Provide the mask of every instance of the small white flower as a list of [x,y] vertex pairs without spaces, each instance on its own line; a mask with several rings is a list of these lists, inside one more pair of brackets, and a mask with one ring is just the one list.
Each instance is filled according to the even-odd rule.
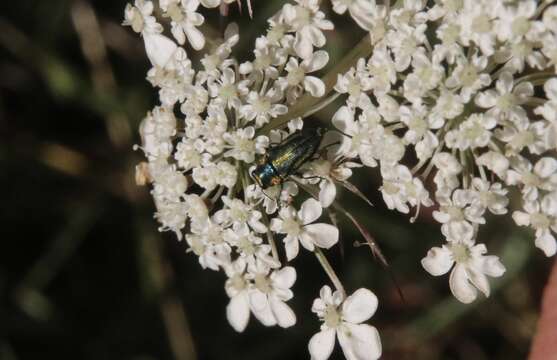
[[472,202],[472,207],[478,207],[479,209],[473,212],[482,214],[487,208],[491,213],[499,215],[507,213],[507,208],[509,201],[507,196],[508,190],[504,188],[501,183],[491,183],[486,180],[483,180],[479,178],[474,178],[471,183],[471,186],[474,191]]
[[285,328],[293,326],[296,322],[296,317],[293,311],[285,302],[289,300],[294,296],[290,289],[296,280],[296,270],[292,267],[287,267],[269,272],[269,268],[260,261],[254,268],[250,267],[249,271],[248,278],[252,280],[254,285],[249,292],[249,298],[251,311],[262,324],[266,326],[273,326],[278,324],[281,327]]
[[464,7],[457,18],[460,28],[460,43],[468,47],[472,41],[479,47],[484,55],[492,55],[494,51],[494,47],[496,38],[496,32],[492,30],[494,25],[493,21],[497,18],[501,4],[499,1],[483,0],[464,0]]
[[426,38],[424,33],[427,27],[426,24],[421,24],[415,27],[410,26],[406,24],[402,24],[401,26],[389,32],[386,39],[389,46],[393,52],[395,60],[394,62],[396,71],[401,72],[407,69],[411,63],[412,57],[418,50],[421,44],[423,44]]
[[188,186],[188,182],[186,178],[182,173],[175,170],[175,165],[169,165],[165,170],[159,173],[154,176],[154,184],[152,192],[153,196],[170,201],[178,201],[185,193]]
[[193,169],[192,173],[192,177],[195,183],[209,191],[214,189],[217,185],[217,180],[218,168],[214,164],[210,164],[210,165],[202,167],[197,167]]
[[251,285],[250,281],[246,276],[245,272],[247,264],[242,257],[225,267],[226,274],[228,278],[225,283],[225,290],[230,299],[226,309],[227,318],[232,327],[238,332],[243,332],[248,324],[250,314],[249,293],[249,289]]
[[147,156],[166,158],[170,155],[173,149],[171,137],[176,134],[176,127],[177,123],[172,111],[164,107],[155,107],[143,120],[140,125],[140,133],[142,141],[142,149]]
[[282,96],[277,89],[271,89],[263,96],[259,95],[259,93],[253,91],[248,94],[247,99],[248,104],[244,105],[241,109],[240,112],[244,118],[250,121],[255,119],[256,127],[260,127],[269,122],[270,118],[276,118],[277,116],[286,114],[288,110],[287,106],[277,103],[281,100]]
[[472,192],[462,189],[456,189],[453,193],[451,198],[444,198],[440,199],[440,205],[439,210],[434,211],[433,214],[434,219],[442,224],[441,229],[442,232],[447,238],[454,239],[472,238],[474,231],[473,222],[485,223],[484,222],[483,218],[479,219],[474,216],[470,216],[470,212],[466,211],[466,208],[473,202]]
[[287,53],[284,49],[277,46],[267,37],[259,37],[256,39],[254,53],[255,58],[252,62],[248,61],[240,64],[239,70],[241,74],[247,74],[255,80],[260,80],[264,77],[275,79],[279,76],[279,71],[275,66],[285,65],[284,64],[287,60]]
[[360,58],[357,63],[357,68],[352,68],[344,74],[338,74],[337,82],[334,88],[338,93],[347,93],[349,96],[347,103],[353,107],[361,106],[367,96],[366,92],[372,89],[371,83],[371,79],[367,73],[366,64],[365,59]]
[[462,0],[440,0],[435,2],[435,5],[428,10],[428,19],[432,21],[438,20],[444,17],[449,19],[453,19],[457,12],[462,10],[464,4]]
[[222,74],[218,80],[209,83],[209,89],[211,97],[215,98],[215,102],[223,105],[229,108],[240,109],[242,103],[239,96],[245,96],[248,92],[245,81],[236,82],[236,74],[231,68],[225,68],[222,72]]
[[547,133],[551,131],[548,122],[542,121],[531,122],[526,118],[518,119],[517,118],[511,123],[506,123],[504,127],[496,132],[496,137],[505,143],[506,154],[508,157],[519,154],[524,148],[527,148],[531,154],[541,154],[552,147],[548,142],[548,138]]
[[308,347],[312,360],[327,360],[333,351],[337,336],[345,357],[350,360],[370,360],[377,359],[381,356],[382,348],[379,334],[375,327],[363,323],[372,317],[378,306],[378,299],[370,290],[363,288],[358,289],[351,295],[344,299],[344,295],[338,291],[332,292],[329,286],[323,286],[320,292],[320,297],[314,300],[312,307],[312,312],[316,313],[323,322],[320,331],[311,338]]
[[535,113],[542,116],[547,120],[553,123],[553,127],[557,126],[557,77],[554,77],[546,81],[544,85],[544,91],[549,101],[545,102],[542,107],[541,105],[535,109]]
[[541,52],[534,50],[537,46],[536,42],[525,39],[524,38],[523,40],[515,43],[508,43],[501,48],[496,55],[496,60],[501,63],[505,63],[504,68],[512,73],[523,72],[527,63],[531,68],[544,69],[547,65],[547,61]]
[[210,82],[219,77],[220,71],[225,69],[232,65],[235,66],[237,62],[229,57],[232,52],[232,48],[239,42],[239,30],[236,23],[230,23],[226,28],[224,34],[224,41],[214,48],[212,52],[204,54],[204,55],[201,61],[205,69],[205,73],[201,72],[197,74],[202,74],[208,78]]
[[335,226],[324,223],[312,223],[322,215],[322,208],[319,202],[311,198],[304,202],[298,212],[292,207],[282,208],[279,212],[279,218],[275,218],[271,220],[270,229],[278,233],[287,234],[284,240],[287,258],[292,261],[298,254],[299,250],[299,243],[309,251],[313,251],[315,246],[322,248],[328,249],[338,242],[339,232]]
[[385,94],[391,90],[391,86],[397,82],[397,71],[395,67],[395,64],[386,46],[378,46],[375,47],[372,55],[367,63],[367,69],[371,77],[370,86],[376,93]]
[[514,116],[521,118],[525,117],[527,112],[520,106],[525,103],[529,97],[533,96],[534,90],[532,84],[528,82],[522,82],[515,86],[513,76],[508,72],[503,72],[499,77],[496,83],[496,90],[491,89],[478,94],[475,99],[475,103],[480,107],[489,109],[487,114],[494,116],[498,120],[508,119]]
[[254,127],[248,126],[249,127],[237,129],[235,132],[230,133],[230,132],[224,134],[223,139],[227,142],[229,150],[224,153],[224,157],[232,157],[238,160],[241,160],[247,163],[251,163],[254,161],[256,153],[263,154],[270,140],[265,136],[259,136],[254,139],[255,131]]
[[434,46],[433,59],[438,62],[445,60],[450,64],[454,64],[458,58],[464,57],[464,52],[463,47],[459,44],[460,32],[460,26],[455,21],[443,22],[436,31],[436,35],[441,41],[441,43]]
[[384,201],[389,209],[395,209],[402,213],[409,213],[409,208],[408,203],[412,206],[418,206],[417,212],[421,204],[427,207],[433,205],[428,193],[420,179],[413,177],[409,169],[403,165],[398,165],[394,166],[381,166],[381,172],[383,179],[383,184],[380,188]]
[[352,174],[352,168],[360,167],[363,165],[342,160],[342,157],[336,160],[330,151],[326,159],[319,159],[307,164],[308,172],[304,175],[307,177],[317,177],[316,181],[309,180],[310,183],[318,183],[320,189],[318,197],[323,208],[329,207],[333,202],[336,196],[336,189],[335,182],[343,182],[349,178]]
[[499,178],[504,179],[506,178],[506,173],[509,167],[510,162],[504,155],[499,152],[493,151],[488,151],[483,154],[476,159],[477,165],[484,166],[498,176]]
[[465,58],[458,58],[456,67],[447,79],[445,85],[450,89],[456,89],[460,88],[460,95],[465,103],[469,101],[474,93],[481,88],[485,87],[491,83],[491,79],[490,75],[486,73],[482,73],[485,69],[488,63],[488,58],[485,56],[480,56],[476,53],[472,57],[470,61]]
[[526,201],[534,201],[538,199],[539,194],[539,190],[553,191],[557,190],[557,162],[556,158],[546,157],[539,159],[534,166],[526,159],[522,157],[514,157],[511,169],[507,171],[506,183],[510,185],[523,185],[521,190],[523,197]]
[[256,184],[251,184],[245,189],[247,198],[256,202],[256,203],[263,202],[263,206],[267,214],[271,214],[275,213],[279,206],[279,204],[289,204],[294,196],[298,194],[298,188],[295,182],[287,181],[279,185],[272,186],[263,190]]
[[236,184],[237,179],[238,175],[237,170],[235,166],[226,161],[221,161],[217,163],[216,179],[216,183],[220,185],[224,186],[230,189]]
[[172,40],[165,36],[161,34],[157,33],[153,33],[143,32],[143,36],[145,48],[146,53],[152,65],[161,68],[165,68],[172,59],[177,49],[177,45]]
[[191,169],[195,167],[200,167],[202,163],[208,161],[207,154],[203,154],[203,141],[199,139],[193,140],[185,137],[177,144],[176,151],[174,157],[178,164],[178,166],[186,171]]
[[181,231],[185,226],[187,215],[186,211],[187,207],[186,203],[182,202],[171,202],[162,200],[154,197],[157,210],[154,217],[162,224],[158,231],[165,231],[170,230],[174,232],[179,240],[183,239]]
[[332,30],[334,27],[333,23],[325,19],[325,14],[319,10],[319,0],[295,0],[299,5],[286,4],[283,6],[282,13],[285,23],[289,24],[296,33],[294,45],[297,55],[304,59],[308,58],[312,55],[313,47],[321,47],[325,45],[326,39],[322,30]]
[[[464,108],[463,100],[459,95],[452,92],[441,86],[440,95],[432,109],[431,108],[430,117],[435,118],[452,119],[459,115],[463,112]],[[435,122],[440,121],[437,119],[431,119],[430,122]]]
[[526,36],[530,36],[537,26],[530,20],[536,12],[537,8],[537,3],[533,0],[524,0],[509,6],[504,6],[500,8],[495,25],[495,33],[499,41],[504,42],[506,41],[519,42]]
[[162,27],[156,20],[152,14],[154,7],[152,1],[140,0],[135,0],[134,6],[127,4],[125,10],[125,18],[122,24],[125,26],[131,26],[134,31],[138,33],[162,33]]
[[557,243],[553,233],[557,233],[557,192],[545,196],[541,201],[526,201],[524,204],[524,211],[517,211],[513,212],[512,216],[517,225],[522,226],[529,226],[535,230],[535,245],[544,252],[546,256],[553,256],[557,251]]
[[372,166],[376,166],[377,164],[374,158],[366,156],[370,153],[369,149],[371,145],[368,129],[355,120],[355,111],[347,106],[342,106],[337,110],[332,119],[333,125],[343,133],[347,135],[342,138],[342,142],[338,152],[352,158],[360,155],[360,158],[365,165]]
[[196,28],[204,23],[204,17],[196,11],[199,6],[199,0],[180,0],[181,7],[176,0],[176,2],[170,2],[167,6],[163,7],[161,3],[161,8],[165,11],[167,16],[171,18],[171,32],[179,44],[184,45],[186,38],[187,38],[190,45],[196,50],[201,50],[205,44],[205,39],[203,33]]
[[408,100],[414,103],[421,103],[421,98],[429,91],[435,89],[442,80],[445,72],[443,67],[438,62],[432,61],[428,57],[424,48],[419,48],[417,52],[413,54],[412,65],[413,71],[406,78],[403,84],[404,94]]
[[192,223],[190,234],[186,234],[185,238],[192,252],[197,255],[200,265],[204,268],[208,268],[217,272],[220,267],[224,267],[231,262],[230,255],[232,250],[229,244],[224,241],[223,232],[222,227],[210,219],[203,221]]
[[[555,32],[551,33],[551,32],[543,36],[541,53],[544,55],[547,60],[545,66],[549,67],[557,65],[557,37],[553,36]],[[549,11],[547,10],[543,13],[545,14]],[[554,8],[556,7],[552,7],[552,9]]]
[[492,277],[499,277],[503,275],[506,268],[502,265],[497,256],[490,255],[490,256],[485,255],[487,250],[484,244],[474,244],[473,240],[466,240],[464,241],[451,241],[446,245],[431,248],[426,257],[421,260],[423,268],[432,275],[437,276],[444,275],[452,268],[449,281],[451,291],[456,298],[463,303],[471,303],[476,299],[477,295],[476,289],[480,290],[487,298],[490,293],[489,283],[486,275]]
[[438,170],[434,177],[434,181],[437,186],[435,194],[438,201],[443,201],[446,199],[450,198],[453,192],[460,184],[459,180],[457,176],[462,170],[462,166],[452,154],[442,152],[435,155],[432,160],[434,165]]
[[542,17],[543,23],[547,29],[551,30],[553,33],[557,33],[557,6],[550,6],[543,12],[543,16]]
[[209,218],[209,211],[206,204],[200,196],[195,194],[189,194],[184,197],[187,206],[187,214],[190,218],[193,223],[201,223],[205,221]]
[[456,148],[460,150],[479,148],[487,146],[492,136],[491,130],[496,126],[496,120],[487,114],[481,113],[474,113],[467,118],[457,129],[451,130],[445,135],[445,140],[448,148]]
[[375,1],[365,0],[332,0],[333,10],[334,11],[339,14],[344,14],[348,10],[350,15],[359,26],[366,30],[372,30],[374,23],[374,17],[376,10],[376,6]]
[[444,125],[444,118],[440,117],[427,117],[427,108],[417,105],[412,107],[402,106],[399,108],[400,120],[407,126],[408,130],[404,135],[404,139],[407,143],[415,145],[416,154],[419,160],[423,161],[431,157],[432,154],[439,144],[439,141],[437,137],[432,131],[440,128]]
[[250,205],[246,204],[241,200],[227,197],[222,195],[221,199],[224,205],[223,209],[219,210],[213,215],[216,222],[226,227],[233,225],[237,227],[242,226],[249,225],[251,229],[252,229],[258,233],[263,233],[267,231],[267,228],[261,221],[262,214],[258,211],[253,209]]
[[324,95],[325,91],[325,85],[322,80],[314,76],[308,76],[307,74],[320,70],[327,64],[329,58],[327,53],[324,51],[318,51],[310,55],[300,63],[292,56],[287,63],[285,69],[287,73],[286,77],[281,78],[277,80],[277,84],[282,90],[286,92],[287,101],[291,103],[297,99],[301,94],[303,90],[308,92],[315,97],[320,97]]
[[225,241],[232,246],[239,255],[239,258],[243,259],[247,264],[251,266],[255,265],[256,261],[260,261],[272,268],[280,267],[280,263],[271,256],[271,246],[263,243],[263,239],[251,232],[246,224],[241,224],[235,223],[232,228],[225,229],[223,235]]

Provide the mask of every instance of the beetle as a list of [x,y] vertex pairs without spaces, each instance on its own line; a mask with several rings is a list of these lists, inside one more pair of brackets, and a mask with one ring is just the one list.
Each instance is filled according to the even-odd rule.
[[270,148],[264,156],[259,160],[257,165],[250,175],[261,188],[265,189],[271,186],[282,184],[305,163],[313,158],[319,148],[326,130],[323,128],[305,128],[295,133],[279,144]]

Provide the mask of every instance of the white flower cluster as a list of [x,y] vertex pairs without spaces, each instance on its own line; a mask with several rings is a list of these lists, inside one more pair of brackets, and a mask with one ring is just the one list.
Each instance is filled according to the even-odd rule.
[[[458,300],[468,304],[476,298],[476,288],[488,297],[490,288],[486,276],[499,277],[506,271],[496,256],[486,256],[486,246],[475,243],[479,225],[485,224],[488,213],[499,215],[508,213],[509,192],[515,189],[522,194],[522,210],[514,211],[512,217],[518,225],[535,229],[535,245],[550,257],[557,251],[555,236],[557,229],[557,161],[554,156],[557,144],[557,6],[550,6],[551,1],[451,0],[436,0],[433,7],[428,8],[423,0],[403,0],[393,7],[375,5],[370,37],[375,49],[369,59],[361,59],[347,74],[339,75],[335,91],[348,95],[346,104],[336,112],[332,123],[345,135],[337,156],[380,169],[383,184],[380,190],[388,207],[404,213],[437,203],[440,207],[433,213],[446,240],[445,246],[433,248],[422,261],[424,268],[433,275],[443,275],[453,268],[450,278],[451,290]],[[430,178],[436,184],[432,195],[423,185]]]
[[[195,254],[203,268],[224,272],[227,276],[225,289],[230,299],[227,309],[227,318],[234,329],[240,332],[246,328],[251,314],[265,326],[290,327],[296,323],[296,316],[287,303],[293,296],[291,289],[296,279],[296,270],[280,261],[274,237],[282,236],[287,262],[298,256],[300,245],[311,252],[319,248],[328,249],[338,242],[339,232],[335,226],[320,221],[323,205],[311,197],[295,209],[292,197],[300,192],[296,183],[291,181],[262,190],[249,175],[257,156],[264,154],[272,142],[279,142],[302,128],[303,122],[298,118],[289,122],[287,128],[263,132],[263,127],[282,115],[302,96],[322,97],[325,93],[325,83],[313,74],[324,68],[329,60],[327,52],[318,49],[325,45],[326,39],[322,31],[334,29],[320,9],[318,0],[298,0],[292,4],[285,4],[279,12],[270,19],[267,34],[256,39],[253,61],[239,63],[231,54],[239,39],[239,29],[232,23],[226,30],[222,41],[205,51],[197,70],[186,52],[188,46],[198,52],[209,44],[198,27],[205,22],[199,7],[217,7],[222,1],[174,0],[160,0],[159,5],[163,20],[168,17],[172,38],[164,34],[163,25],[155,19],[153,1],[135,0],[135,4],[126,6],[124,23],[142,35],[152,67],[148,72],[147,79],[158,90],[160,105],[151,110],[140,125],[141,147],[148,161],[137,166],[137,179],[140,184],[150,183],[157,210],[155,216],[161,225],[160,231],[171,231],[187,242],[190,252]],[[349,314],[365,310],[371,316],[377,306],[376,298],[368,289],[362,303],[347,297],[345,304],[353,302],[352,309],[345,305],[346,321],[356,327]],[[335,293],[338,306],[345,296],[343,291]],[[373,343],[376,349],[372,358],[377,358],[380,345]],[[352,341],[343,329],[344,336],[342,341]],[[344,351],[350,351],[350,346],[343,344]],[[373,341],[379,341],[375,331]]]
[[[148,161],[137,166],[137,182],[151,185],[161,231],[173,231],[198,258],[200,266],[227,274],[225,288],[230,300],[226,314],[232,327],[241,333],[247,325],[251,314],[265,326],[291,327],[297,318],[286,302],[291,299],[296,270],[284,264],[297,256],[301,247],[315,253],[337,290],[324,286],[312,309],[323,322],[320,332],[312,338],[308,347],[313,359],[328,359],[337,337],[347,359],[377,359],[382,351],[377,329],[365,323],[377,309],[377,299],[369,290],[360,289],[348,297],[320,249],[329,249],[339,241],[338,227],[321,221],[323,210],[335,205],[337,184],[366,199],[348,180],[356,167],[379,167],[383,182],[380,190],[388,208],[407,214],[414,207],[416,219],[422,206],[440,206],[433,213],[447,242],[430,250],[421,265],[436,277],[452,269],[449,286],[457,299],[467,304],[476,298],[478,289],[488,297],[490,289],[487,277],[499,277],[506,271],[497,256],[487,256],[485,245],[476,243],[478,228],[490,213],[498,215],[509,213],[509,193],[515,189],[522,194],[522,209],[511,214],[517,224],[535,229],[535,243],[548,257],[556,253],[557,209],[557,8],[550,1],[438,0],[429,8],[426,0],[402,0],[377,4],[372,0],[331,0],[333,12],[349,15],[367,33],[374,50],[369,58],[360,58],[348,72],[339,74],[333,95],[322,102],[321,108],[340,96],[347,98],[331,120],[338,134],[329,133],[324,137],[331,140],[294,176],[264,190],[250,177],[254,164],[272,145],[303,129],[303,118],[280,121],[302,98],[327,96],[328,89],[316,73],[326,66],[330,57],[322,48],[326,42],[324,31],[335,28],[320,8],[321,0],[296,0],[283,6],[268,22],[267,34],[256,39],[253,60],[240,63],[231,55],[240,35],[234,23],[228,26],[221,41],[206,38],[199,28],[204,22],[203,9],[227,6],[233,0],[159,0],[161,24],[154,15],[154,2],[139,0],[126,7],[124,23],[142,36],[151,66],[146,78],[158,91],[160,102],[140,124],[141,147]],[[204,51],[199,65],[191,62],[186,51]],[[282,237],[287,261],[281,261],[275,240]],[[301,188],[311,196],[304,201],[297,199]],[[428,179],[436,185],[434,191],[427,190]],[[170,25],[167,37],[162,23]]]

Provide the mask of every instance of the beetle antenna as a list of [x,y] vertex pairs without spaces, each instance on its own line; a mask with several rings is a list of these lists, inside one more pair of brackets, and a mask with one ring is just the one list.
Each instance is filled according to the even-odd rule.
[[345,132],[342,131],[335,128],[336,129],[330,129],[330,131],[333,131],[339,133],[344,136],[345,136],[349,138],[353,138],[354,137],[350,135],[345,133]]

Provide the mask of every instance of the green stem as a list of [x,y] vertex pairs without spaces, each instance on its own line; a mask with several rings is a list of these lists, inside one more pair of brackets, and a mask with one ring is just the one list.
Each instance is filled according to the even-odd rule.
[[318,247],[315,247],[314,253],[318,260],[321,265],[329,277],[336,289],[342,294],[344,299],[346,297],[346,293],[342,284],[322,250]]
[[[274,259],[279,263],[280,263],[280,261],[276,244],[274,240],[274,238],[271,231],[267,230],[267,234],[266,232],[268,242],[271,247],[271,251]],[[262,215],[266,225],[268,229],[269,229],[270,223],[270,222],[267,215],[264,210],[264,209],[261,208],[259,209]]]
[[305,118],[310,116],[324,108],[337,99],[341,94],[336,92],[335,93],[320,103],[317,104],[301,116],[303,117],[301,118]]
[[542,72],[535,72],[531,74],[523,76],[515,80],[515,86],[520,83],[523,82],[534,80],[539,80],[540,77],[544,80],[546,80],[556,75],[553,71],[544,71]]

